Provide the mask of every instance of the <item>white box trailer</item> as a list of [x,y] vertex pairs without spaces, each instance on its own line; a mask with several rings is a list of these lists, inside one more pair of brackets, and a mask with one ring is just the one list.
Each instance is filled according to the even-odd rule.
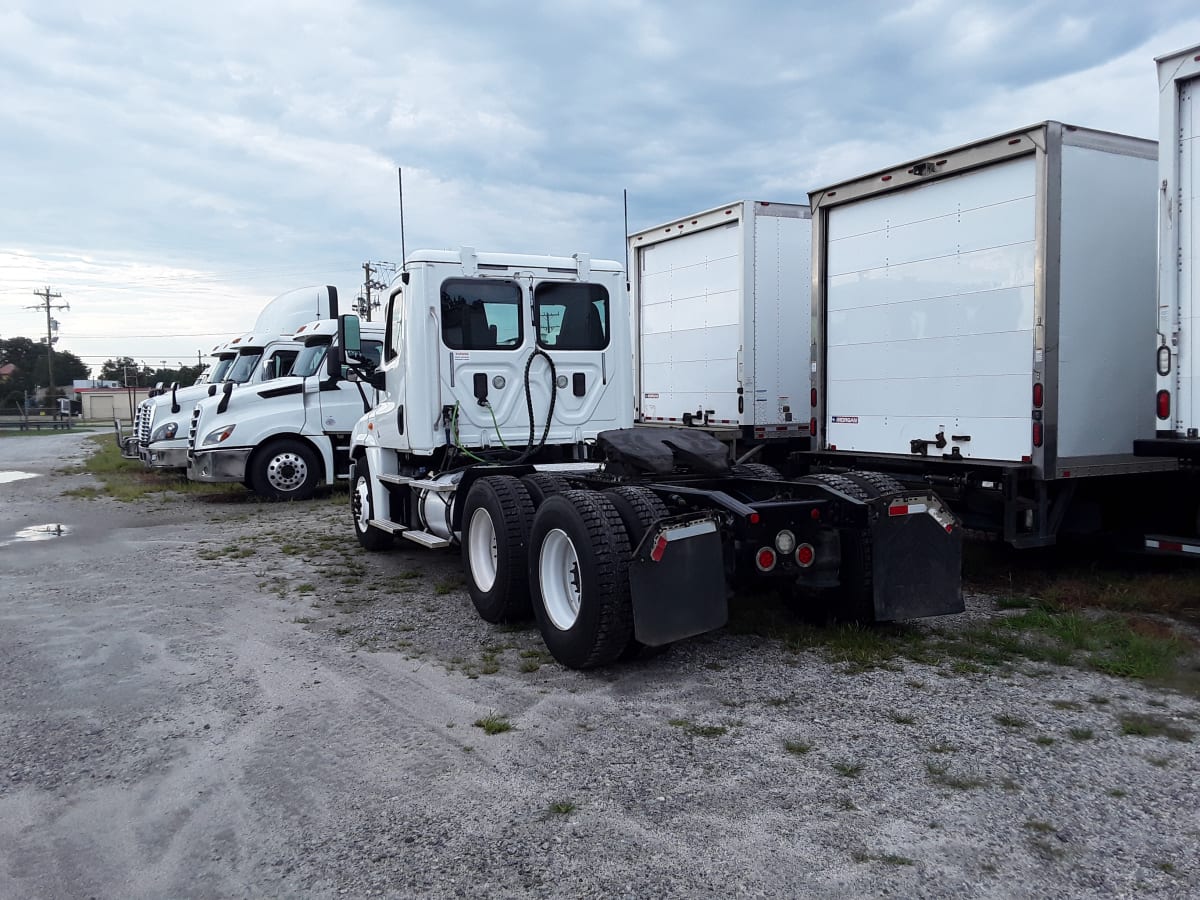
[[1156,143],[1050,121],[910,162],[810,193],[814,237],[811,384],[813,447],[823,464],[894,472],[934,483],[961,502],[967,524],[997,530],[1019,547],[1050,544],[1072,507],[1081,478],[1170,470],[1170,462],[1134,457],[1134,439],[1153,433],[1153,373],[1144,365],[1154,326]]
[[1200,257],[1200,45],[1156,59],[1160,101],[1159,120],[1160,154],[1159,160],[1158,225],[1159,256],[1156,358],[1157,389],[1155,397],[1156,440],[1139,442],[1138,451],[1200,461],[1200,272],[1197,268]]
[[807,386],[805,348],[809,343],[811,231],[809,209],[806,205],[760,201],[738,201],[628,235],[636,381],[636,419],[639,424],[706,426],[715,431],[734,429],[745,440],[806,437],[808,424],[804,396]]

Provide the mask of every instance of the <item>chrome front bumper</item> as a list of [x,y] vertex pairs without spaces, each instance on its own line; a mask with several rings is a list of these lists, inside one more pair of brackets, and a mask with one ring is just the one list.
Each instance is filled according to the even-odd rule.
[[245,479],[246,467],[252,448],[244,449],[224,449],[216,451],[198,452],[187,459],[187,472],[189,480],[212,483],[233,482],[242,483]]

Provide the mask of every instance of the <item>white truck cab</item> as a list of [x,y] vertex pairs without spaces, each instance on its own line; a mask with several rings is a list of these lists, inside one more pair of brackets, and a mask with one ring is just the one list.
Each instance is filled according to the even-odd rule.
[[182,388],[175,387],[142,402],[136,416],[139,455],[146,466],[155,469],[187,469],[187,427],[193,405],[203,398],[215,395],[223,385],[258,384],[287,374],[304,345],[290,338],[251,333],[240,337],[226,345],[224,353],[214,370],[214,376],[208,383]]
[[302,345],[290,337],[300,325],[315,320],[337,315],[337,288],[331,285],[298,288],[284,293],[270,300],[259,313],[252,331],[214,349],[217,362],[203,384],[181,389],[177,387],[142,402],[135,417],[136,455],[150,468],[184,470],[187,466],[187,426],[192,408],[197,400],[214,394],[221,383],[256,384],[287,374]]
[[[318,484],[346,476],[348,468],[347,444],[352,426],[375,401],[375,388],[352,379],[340,368],[331,372],[326,362],[327,351],[337,331],[337,320],[323,319],[300,326],[293,337],[298,350],[288,373],[236,390],[228,383],[213,395],[202,398],[190,411],[190,426],[185,435],[185,456],[189,479],[205,482],[241,482],[255,492],[270,499],[306,499]],[[384,325],[363,325],[360,363],[369,371],[379,363]]]

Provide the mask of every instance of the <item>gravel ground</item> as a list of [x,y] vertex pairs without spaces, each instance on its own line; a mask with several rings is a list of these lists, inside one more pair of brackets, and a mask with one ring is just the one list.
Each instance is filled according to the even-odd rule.
[[[296,506],[175,496],[129,504],[62,495],[92,480],[60,470],[80,457],[80,436],[0,438],[0,471],[25,470],[39,477],[0,483],[0,897],[320,896],[776,896],[1183,897],[1200,895],[1200,757],[1196,740],[1122,735],[1119,717],[1130,712],[1156,716],[1184,736],[1200,729],[1197,698],[1077,669],[1030,665],[979,675],[911,662],[856,673],[817,650],[792,652],[780,642],[722,632],[680,644],[658,658],[589,673],[572,673],[549,660],[535,630],[488,627],[471,610],[456,556],[414,548],[366,555],[353,542],[343,493]],[[968,614],[936,623],[943,630],[999,614],[991,597],[970,596]],[[64,534],[35,542],[13,539],[21,528],[63,524]],[[490,736],[473,722],[502,716],[513,728]]]

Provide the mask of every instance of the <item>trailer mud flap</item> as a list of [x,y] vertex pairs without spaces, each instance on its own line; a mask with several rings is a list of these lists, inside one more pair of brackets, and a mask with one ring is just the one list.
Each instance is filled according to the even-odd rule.
[[629,569],[635,638],[647,646],[660,646],[722,627],[728,622],[728,613],[722,545],[716,519],[710,516],[687,515],[664,519],[650,529],[636,548]]
[[965,608],[962,595],[962,530],[954,516],[935,494],[890,497],[871,525],[875,621],[890,621],[963,612]]

